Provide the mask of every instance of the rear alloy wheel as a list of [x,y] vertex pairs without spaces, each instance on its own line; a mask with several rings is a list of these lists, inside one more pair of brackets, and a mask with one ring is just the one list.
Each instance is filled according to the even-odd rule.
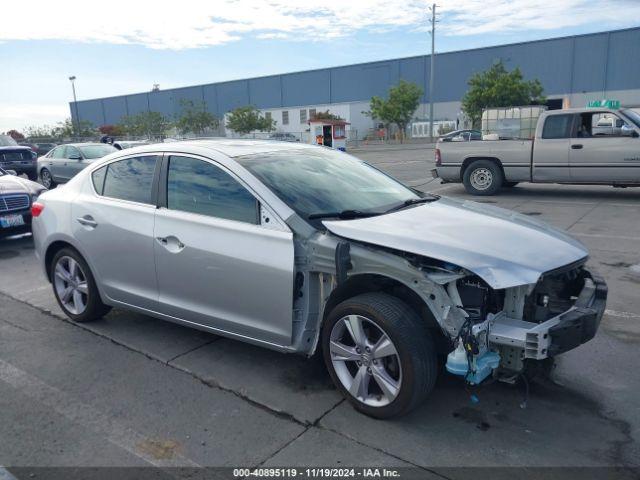
[[432,339],[419,316],[408,306],[398,298],[382,293],[367,293],[342,302],[332,311],[323,330],[322,340],[325,363],[336,386],[357,410],[376,418],[388,418],[405,414],[417,406],[432,390],[437,374],[437,362]]
[[50,189],[55,188],[56,184],[54,181],[50,171],[48,169],[44,168],[43,168],[40,173],[40,179],[41,183],[45,188]]
[[53,286],[55,296],[58,303],[67,316],[73,320],[79,322],[91,321],[103,317],[111,308],[102,303],[93,277],[84,259],[74,250],[66,248],[61,250],[54,256],[50,269],[50,276]]
[[503,184],[503,175],[501,170],[493,161],[487,160],[476,160],[464,170],[463,180],[464,186],[468,193],[475,195],[492,195],[496,193]]

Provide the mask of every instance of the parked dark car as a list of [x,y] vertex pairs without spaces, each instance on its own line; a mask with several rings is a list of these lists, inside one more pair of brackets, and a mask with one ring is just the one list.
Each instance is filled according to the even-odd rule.
[[13,235],[30,232],[31,228],[31,222],[32,218],[31,209],[33,203],[42,192],[47,191],[44,187],[38,183],[12,175],[0,168],[0,238]]
[[42,185],[49,189],[53,188],[58,184],[65,183],[94,161],[118,150],[111,145],[100,143],[78,143],[58,146],[44,156],[37,159],[37,169]]
[[37,151],[38,156],[43,156],[47,154],[50,151],[58,145],[55,143],[51,143],[45,142],[43,143],[36,143]]
[[441,141],[447,142],[452,141],[465,141],[482,140],[482,132],[478,130],[467,129],[465,130],[456,130],[440,136],[437,138]]
[[25,174],[31,180],[37,180],[37,154],[29,147],[25,146],[21,146],[11,137],[7,135],[0,135],[0,168],[7,170],[14,170],[18,175]]

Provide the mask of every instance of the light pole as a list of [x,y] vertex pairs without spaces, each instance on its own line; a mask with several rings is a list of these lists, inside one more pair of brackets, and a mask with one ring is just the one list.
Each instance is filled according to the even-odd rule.
[[436,8],[437,6],[434,2],[430,8],[432,15],[430,22],[431,22],[431,45],[430,68],[429,95],[429,109],[430,141],[433,142],[433,102],[434,80],[435,58],[435,27],[437,22],[436,17]]
[[72,76],[68,77],[71,82],[74,102],[75,116],[75,124],[76,136],[80,136],[80,124],[76,95],[75,84],[76,76]]

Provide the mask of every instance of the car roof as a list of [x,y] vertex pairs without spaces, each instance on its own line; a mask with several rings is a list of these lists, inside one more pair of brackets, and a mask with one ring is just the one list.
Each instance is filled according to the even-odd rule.
[[199,140],[188,140],[140,146],[130,150],[130,152],[142,152],[164,150],[168,151],[175,150],[188,150],[191,148],[203,148],[218,152],[229,157],[234,157],[279,151],[292,150],[298,150],[307,148],[311,149],[319,147],[302,143],[281,142],[272,140],[225,139],[201,139]]

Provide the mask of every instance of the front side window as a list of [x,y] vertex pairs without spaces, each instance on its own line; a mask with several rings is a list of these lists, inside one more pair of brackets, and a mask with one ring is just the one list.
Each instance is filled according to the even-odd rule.
[[341,152],[327,149],[293,149],[291,150],[243,156],[234,158],[256,176],[287,205],[306,219],[313,214],[350,210],[359,211],[383,211],[399,203],[420,198],[417,194],[394,179],[356,158]]
[[95,145],[91,145],[79,147],[85,159],[96,159],[101,158],[111,153],[118,151],[116,148],[111,145],[103,144],[99,144]]
[[[153,203],[152,200],[152,187],[157,158],[156,156],[142,156],[140,157],[129,158],[108,164],[102,194],[107,197],[149,204]],[[94,186],[97,179],[94,178]]]
[[67,146],[65,156],[65,158],[72,158],[77,159],[82,157],[79,150],[75,147],[71,146]]
[[571,130],[573,115],[550,115],[545,121],[542,134],[542,139],[556,139],[569,138]]
[[53,158],[64,158],[65,151],[67,147],[63,146],[60,146],[51,152],[50,157]]
[[258,202],[247,190],[230,175],[215,165],[198,159],[188,157],[172,156],[169,161],[167,185],[167,208],[203,215],[254,224],[258,224]]

